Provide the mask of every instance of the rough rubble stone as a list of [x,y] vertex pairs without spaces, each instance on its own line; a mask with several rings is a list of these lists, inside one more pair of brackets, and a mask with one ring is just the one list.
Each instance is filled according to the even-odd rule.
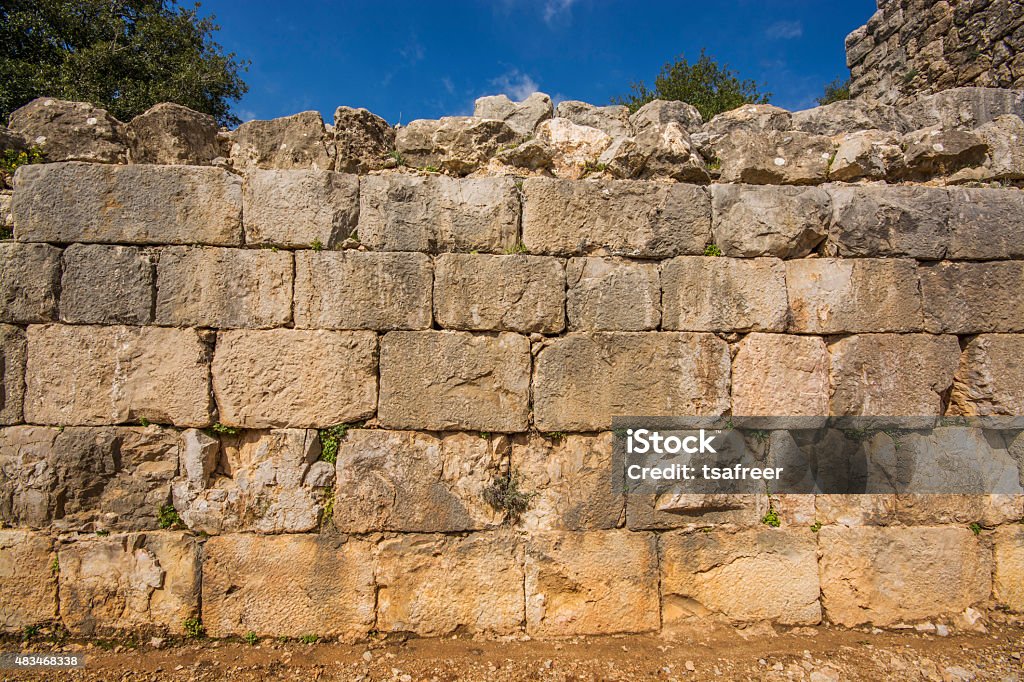
[[395,149],[395,130],[383,119],[365,109],[341,106],[336,109],[334,116],[334,128],[336,152],[335,170],[346,173],[364,173],[385,168],[393,161],[392,153]]
[[218,126],[215,118],[174,103],[166,102],[156,105],[134,118],[125,127],[130,162],[135,163],[178,165],[210,165],[214,159],[224,155],[218,137]]
[[613,138],[632,135],[629,109],[623,105],[597,106],[581,101],[566,100],[559,103],[555,110],[555,117],[566,119],[579,126],[586,126],[600,130]]
[[83,102],[74,102],[42,97],[32,101],[11,113],[8,128],[23,137],[30,146],[39,147],[48,162],[83,161],[98,163],[124,163],[126,156],[124,126],[105,110]]
[[26,344],[24,331],[18,327],[0,323],[0,425],[15,424],[22,422],[25,384]]
[[63,163],[24,166],[18,169],[13,207],[18,239],[22,241],[241,245],[241,179],[218,168],[144,165],[114,166],[96,164]]
[[838,138],[838,146],[829,168],[828,176],[830,180],[848,182],[865,178],[872,179],[883,179],[903,164],[903,151],[901,145],[901,139],[896,133],[877,130],[866,130],[844,135]]
[[292,254],[264,249],[230,249],[211,247],[169,247],[161,250],[157,267],[156,322],[162,325],[226,328],[260,328],[282,326],[291,321],[293,263]]
[[359,200],[359,181],[357,176],[317,170],[253,170],[246,174],[243,187],[243,209],[246,244],[304,248],[317,244],[328,249],[337,248],[355,229],[358,216]]
[[538,139],[531,139],[517,146],[500,150],[494,157],[499,163],[534,171],[546,171],[553,168],[556,151],[551,145]]
[[248,171],[256,168],[267,169],[299,169],[330,170],[334,169],[334,142],[326,131],[320,113],[316,111],[307,111],[290,116],[266,120],[256,120],[244,123],[230,134],[230,159],[236,171]]
[[211,423],[212,402],[209,391],[209,350],[201,333],[192,329],[117,326],[99,327],[56,325],[29,326],[27,333],[28,360],[26,370],[25,418],[27,422],[60,425],[105,425],[146,420],[153,423],[168,423],[180,426],[205,427]]
[[732,414],[739,416],[822,416],[828,414],[829,386],[829,355],[824,341],[818,337],[755,333],[750,333],[739,342],[733,362],[732,377]]
[[[0,228],[5,228],[9,229],[13,232],[14,223],[12,210],[13,196],[13,192],[6,190],[0,190]],[[0,178],[0,186],[3,182],[3,178]]]
[[793,129],[820,135],[833,136],[868,130],[881,130],[902,133],[908,129],[908,123],[901,114],[899,109],[870,99],[848,99],[805,110],[793,112],[792,117]]
[[815,188],[733,185],[716,184],[710,187],[713,217],[712,230],[714,242],[726,256],[744,257],[771,256],[782,258],[798,258],[810,254],[826,237],[831,213],[830,197],[823,189]]
[[61,279],[61,250],[45,244],[24,244],[12,242],[0,242],[0,322],[24,323],[45,322],[56,318]]
[[1024,415],[1024,336],[1003,334],[983,334],[972,338],[966,343],[955,379],[950,401],[950,413],[973,416],[978,415]]
[[689,331],[784,331],[787,324],[788,310],[784,262],[775,258],[741,259],[719,257],[681,256],[664,262],[661,267],[663,316],[662,329]]
[[903,113],[915,129],[938,125],[951,129],[959,128],[970,130],[996,119],[1000,116],[1010,114],[1024,118],[1024,95],[1019,91],[997,88],[973,87],[957,87],[916,99],[903,108]]
[[[649,124],[633,138],[619,138],[599,159],[599,163],[619,145],[630,142],[636,149],[630,156],[635,160],[636,169],[630,168],[626,173],[620,173],[621,177],[669,178],[683,182],[706,183],[711,180],[703,159],[695,148],[683,124],[676,122]],[[614,159],[608,159],[611,163],[609,169],[615,172]]]
[[152,322],[155,270],[153,254],[137,247],[88,244],[72,244],[63,251],[63,275],[61,280],[60,317],[62,322],[82,324],[147,324]]
[[944,188],[911,186],[885,186],[881,185],[849,186],[834,185],[827,188],[832,200],[833,212],[829,240],[830,255],[849,257],[902,256],[924,260],[936,260],[944,257],[949,240],[948,216],[950,209],[949,193]]
[[541,122],[536,129],[536,139],[550,146],[554,151],[552,161],[553,168],[557,177],[575,180],[583,178],[592,170],[596,170],[599,158],[612,145],[613,138],[598,128],[579,125],[564,118],[555,118]]
[[435,258],[434,289],[434,314],[439,326],[448,329],[557,333],[565,327],[565,271],[561,260],[541,256],[503,255],[441,254]]
[[360,207],[358,229],[361,242],[373,250],[416,251],[473,251],[501,253],[513,247],[517,239],[520,210],[516,186],[512,178],[494,178],[456,179],[443,176],[424,177],[393,175],[389,176],[365,176],[360,179]]
[[524,135],[516,131],[510,124],[500,120],[461,116],[452,116],[434,120],[416,120],[397,130],[395,143],[397,152],[405,164],[415,168],[434,167],[456,176],[464,176],[483,166],[504,146],[517,145],[524,141]]
[[474,117],[500,120],[505,122],[518,133],[525,135],[531,135],[540,122],[552,118],[554,109],[550,97],[544,93],[534,92],[522,101],[514,102],[505,95],[486,96],[476,99],[474,107]]
[[679,123],[687,133],[692,133],[699,131],[703,124],[701,115],[695,107],[685,102],[661,100],[651,100],[629,116],[629,121],[634,135],[640,135],[650,127],[662,126],[672,123]]
[[647,331],[657,329],[661,321],[661,285],[658,264],[614,258],[570,258],[566,267],[567,286],[566,311],[570,331]]
[[946,257],[955,260],[989,260],[1007,258],[1024,259],[1024,241],[1020,237],[1020,225],[1024,223],[1024,192],[1016,189],[950,188],[951,206],[949,220],[950,242]]
[[52,570],[54,556],[51,539],[44,535],[24,530],[0,530],[0,591],[4,596],[4,606],[0,610],[0,632],[22,634],[26,627],[44,624],[55,620],[57,616],[57,582]]
[[373,415],[377,402],[377,342],[375,333],[367,331],[344,332],[317,330],[276,329],[261,331],[244,330],[219,332],[212,367],[212,382],[222,424],[246,428],[322,428],[367,418]]
[[1019,261],[984,263],[956,263],[944,262],[921,268],[920,273],[926,330],[935,333],[952,333],[961,334],[995,332],[1024,332],[1024,299],[1019,294],[1024,283],[1024,262]]
[[806,185],[823,183],[826,179],[830,162],[836,147],[829,137],[796,131],[784,131],[751,132],[741,129],[732,132],[713,144],[714,153],[721,165],[720,182],[730,183]]
[[1024,178],[1024,121],[1017,115],[1006,115],[997,117],[974,131],[987,145],[989,157],[986,166],[991,172],[994,180],[1018,180]]
[[398,329],[429,329],[432,321],[431,313],[432,267],[430,257],[420,253],[382,253],[353,251],[323,252],[304,250],[295,253],[294,315],[296,327],[326,329],[370,329],[382,331]]
[[0,125],[0,149],[6,150],[25,151],[29,147],[28,142],[21,133],[11,130],[5,126]]
[[994,555],[995,570],[994,575],[994,598],[998,604],[1015,613],[1024,613],[1024,527],[1005,526],[995,531]]
[[353,639],[365,636],[374,626],[374,546],[368,541],[320,535],[295,535],[267,536],[239,534],[213,537],[205,544],[202,587],[203,624],[211,637],[241,636],[251,632],[268,637],[299,637],[312,634],[327,638]]
[[665,258],[683,254],[701,254],[711,237],[711,202],[704,189],[690,185],[629,181],[598,181],[576,182],[529,177],[523,182],[524,204],[522,221],[523,241],[529,252],[558,255],[618,255],[648,258]]
[[494,335],[476,335],[466,332],[427,331],[423,332],[390,332],[382,338],[380,356],[380,395],[378,418],[382,426],[395,429],[468,430],[491,432],[516,432],[525,430],[528,424],[530,380],[530,346],[526,337],[504,332]]
[[898,171],[899,176],[912,179],[924,180],[934,176],[949,175],[960,169],[981,166],[986,158],[987,146],[979,136],[969,132],[939,128],[927,128],[908,133],[903,136],[904,157]]
[[788,131],[793,129],[791,113],[781,108],[766,104],[748,104],[722,113],[715,116],[704,125],[704,131],[708,133],[713,143],[723,136],[730,136],[740,131],[755,133],[762,133],[770,131]]
[[588,431],[609,430],[613,415],[719,415],[729,408],[728,388],[730,369],[728,346],[712,334],[683,333],[627,333],[600,332],[591,334],[571,334],[550,341],[537,356],[534,369],[533,392],[535,425],[539,431]]
[[632,493],[628,496],[626,511],[626,527],[632,530],[684,529],[690,532],[705,532],[709,529],[735,530],[761,527],[761,520],[769,508],[767,495],[761,494],[706,495],[694,494],[677,494],[670,491],[665,493]]

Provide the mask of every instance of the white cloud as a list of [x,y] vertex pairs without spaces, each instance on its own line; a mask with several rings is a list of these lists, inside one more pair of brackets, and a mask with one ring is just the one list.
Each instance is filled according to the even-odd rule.
[[549,26],[553,24],[564,17],[568,17],[573,6],[577,0],[545,0],[543,8],[543,19]]
[[518,101],[524,100],[531,94],[538,91],[538,84],[527,74],[522,73],[517,69],[511,69],[500,76],[491,80],[490,83],[499,92],[507,95],[512,99]]
[[803,27],[801,21],[777,21],[766,28],[765,35],[770,39],[791,39],[800,37],[803,33]]
[[450,77],[446,76],[441,78],[441,82],[448,94],[453,94],[455,91],[455,87],[453,82]]

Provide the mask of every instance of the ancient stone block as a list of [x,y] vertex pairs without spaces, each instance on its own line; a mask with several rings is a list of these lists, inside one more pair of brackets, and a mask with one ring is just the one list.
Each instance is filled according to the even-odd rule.
[[848,99],[792,113],[793,129],[821,135],[833,136],[857,131],[876,130],[903,132],[909,124],[903,119],[899,109],[870,99]]
[[688,134],[684,123],[675,121],[664,123],[650,121],[634,138],[619,138],[603,153],[599,161],[607,164],[606,170],[618,177],[669,178],[684,182],[707,183],[710,179],[704,160]]
[[714,152],[721,164],[721,181],[727,183],[808,185],[824,182],[835,147],[830,138],[798,131],[781,131],[749,132],[745,130],[736,130],[712,143]]
[[129,150],[129,160],[134,163],[181,165],[209,165],[214,159],[223,155],[218,138],[218,125],[214,117],[171,102],[163,102],[156,105],[134,118],[124,127]]
[[500,525],[503,516],[486,501],[485,490],[500,476],[502,444],[494,439],[463,433],[440,436],[414,431],[351,430],[340,445],[337,457],[337,478],[334,523],[341,532],[361,533],[377,531],[416,532],[448,532],[486,529]]
[[678,123],[688,132],[692,133],[699,131],[703,123],[700,112],[693,106],[685,102],[655,99],[645,104],[630,115],[630,122],[635,135],[640,135],[651,127],[662,126],[672,123]]
[[657,329],[661,320],[661,286],[658,264],[611,258],[570,258],[565,269],[568,286],[566,309],[570,331],[644,331]]
[[898,527],[894,528],[862,527],[848,528],[832,526],[819,530],[820,571],[822,602],[827,618],[834,623],[849,627],[868,623],[883,626],[962,612],[965,608],[988,599],[992,585],[992,553],[969,529],[962,527]]
[[583,179],[588,172],[611,147],[613,143],[612,137],[600,129],[576,124],[565,118],[555,118],[541,122],[537,127],[535,139],[548,148],[551,153],[551,165],[557,177],[573,180]]
[[156,423],[203,427],[211,422],[212,403],[209,390],[209,350],[201,334],[191,329],[116,326],[96,327],[48,325],[29,327],[27,333],[28,359],[26,373],[25,418],[32,423],[63,425],[97,425],[133,422],[143,419]]
[[1024,245],[1019,234],[1019,225],[1024,223],[1024,192],[1012,189],[950,188],[950,244],[946,256],[950,259],[977,260],[990,260],[1006,258],[1024,258]]
[[333,141],[326,131],[320,113],[316,111],[307,111],[290,116],[267,120],[255,120],[244,123],[231,133],[230,158],[235,170],[246,171],[256,168],[267,169],[300,169],[331,170],[334,166],[334,148]]
[[831,359],[830,381],[831,387],[830,415],[894,416],[939,416],[942,412],[943,395],[950,389],[959,361],[960,351],[956,336],[934,336],[922,334],[863,334],[843,338],[830,345]]
[[920,331],[923,325],[922,308],[916,265],[912,260],[890,259],[851,259],[818,258],[788,261],[785,265],[790,313],[789,330],[801,333],[833,334],[838,333]]
[[822,188],[731,185],[716,184],[711,186],[713,217],[712,231],[714,243],[719,246],[724,255],[740,257],[775,256],[782,258],[796,258],[808,255],[827,236],[830,213],[830,198]]
[[944,129],[939,127],[911,131],[903,136],[902,143],[904,150],[902,162],[897,170],[897,175],[901,177],[922,180],[938,175],[948,175],[960,169],[981,166],[985,161],[987,146],[980,136],[965,131]]
[[105,110],[83,102],[74,102],[45,97],[35,99],[11,113],[8,127],[26,139],[29,144],[40,148],[48,162],[83,161],[98,163],[120,163],[125,160],[126,152],[123,124],[118,121]]
[[669,626],[692,618],[701,619],[717,614],[735,622],[751,622],[769,620],[788,625],[820,623],[821,617],[815,535],[809,530],[776,530],[763,528],[738,532],[694,533],[674,532],[659,537],[661,572],[662,616],[664,625]]
[[853,494],[845,495],[825,494],[815,496],[815,512],[816,520],[824,525],[859,526],[885,526],[895,522],[896,514],[896,494]]
[[994,598],[1003,607],[1017,613],[1024,613],[1024,527],[1019,526],[1005,526],[996,530],[995,534],[994,553],[995,566],[994,575]]
[[0,530],[0,592],[3,596],[3,605],[0,609],[0,632],[21,633],[26,626],[34,626],[55,620],[57,616],[57,580],[52,570],[54,555],[50,538],[30,531],[22,530]]
[[759,494],[706,495],[698,494],[678,494],[670,491],[665,493],[631,493],[626,498],[626,527],[632,530],[683,529],[693,532],[714,528],[729,530],[760,527],[762,518],[769,508],[767,495]]
[[1024,332],[1024,297],[1019,296],[1024,280],[1024,261],[983,263],[956,263],[944,262],[921,268],[920,273],[924,312],[925,330],[935,333],[946,332],[960,334],[995,332]]
[[662,264],[663,313],[662,328],[689,331],[784,331],[787,325],[788,311],[784,262],[775,258],[741,259],[713,257],[681,256]]
[[728,389],[730,370],[729,352],[725,342],[710,334],[682,333],[599,333],[571,334],[548,343],[536,358],[533,385],[535,424],[540,431],[593,431],[610,429],[612,415],[717,415],[729,409]]
[[157,272],[156,323],[163,325],[211,327],[216,328],[261,328],[281,326],[291,321],[293,267],[291,253],[262,249],[243,249],[168,247],[160,251]]
[[565,327],[565,273],[562,261],[542,256],[443,254],[435,258],[434,293],[434,309],[437,322],[441,327],[453,329],[554,333],[560,332]]
[[61,620],[71,633],[81,636],[112,634],[119,631],[162,631],[178,635],[185,633],[183,624],[186,619],[199,616],[200,546],[196,539],[183,533],[155,531],[102,537],[81,536],[74,542],[59,548],[59,588]]
[[316,244],[329,249],[336,248],[355,229],[359,206],[358,199],[359,180],[357,176],[317,170],[253,170],[246,175],[243,187],[243,209],[246,244],[262,244],[289,247],[306,248]]
[[757,132],[776,131],[787,131],[793,129],[792,116],[790,112],[775,106],[766,104],[749,104],[718,114],[705,124],[704,129],[712,139],[733,134],[739,131]]
[[612,137],[628,136],[632,134],[629,109],[622,105],[597,106],[581,101],[566,100],[559,103],[555,111],[555,115],[560,118],[565,118],[578,125],[592,127],[601,130]]
[[1024,415],[1024,335],[982,334],[969,340],[961,356],[950,399],[950,413],[963,415]]
[[983,139],[989,149],[986,169],[991,172],[994,179],[1024,179],[1024,147],[1020,144],[1024,137],[1024,120],[1015,115],[1000,116],[978,128],[975,133]]
[[527,135],[531,134],[539,123],[553,117],[553,106],[550,97],[544,93],[534,92],[520,102],[511,101],[505,94],[477,98],[474,105],[474,117],[495,119],[504,121],[516,131],[521,134]]
[[829,356],[824,340],[816,337],[752,333],[741,339],[733,362],[732,379],[732,414],[739,416],[820,416],[828,414],[829,385]]
[[866,130],[844,135],[838,140],[838,148],[829,168],[829,178],[834,181],[851,182],[862,178],[883,179],[903,163],[903,153],[900,143],[900,136],[895,133],[876,130]]
[[374,565],[373,544],[362,540],[314,535],[263,536],[245,534],[212,537],[205,545],[202,589],[203,621],[208,633],[215,638],[250,633],[271,637],[314,635],[352,639],[363,636],[374,627]]
[[394,162],[391,155],[395,148],[395,130],[383,119],[365,109],[340,106],[335,110],[334,119],[336,158],[335,169],[340,172],[351,173],[366,173],[372,170],[379,170]]
[[450,116],[435,120],[415,120],[397,130],[395,140],[396,151],[405,163],[414,168],[434,167],[457,176],[467,175],[486,163],[501,147],[522,142],[525,137],[503,121],[465,116]]
[[943,188],[932,187],[872,185],[858,186],[835,185],[826,188],[832,198],[833,213],[828,241],[830,254],[846,257],[907,257],[928,260],[940,259],[944,256],[949,240],[948,218],[950,205],[948,192]]
[[428,329],[431,325],[432,264],[428,255],[417,253],[383,253],[354,251],[322,252],[303,250],[295,253],[295,325],[300,328],[393,330],[398,329]]
[[19,169],[13,207],[18,237],[20,241],[241,245],[241,179],[221,169],[209,167],[141,165],[120,166],[74,163],[25,165]]
[[20,328],[8,325],[0,324],[0,425],[13,424],[22,422],[25,385],[26,344],[25,335]]
[[63,275],[61,280],[60,317],[63,322],[83,324],[147,324],[152,322],[155,270],[151,253],[135,247],[82,244],[71,244],[63,253]]
[[701,254],[711,236],[710,199],[703,188],[692,185],[629,181],[597,181],[577,182],[528,177],[524,182],[523,241],[529,252],[562,255],[621,255],[648,258],[664,258],[682,254]]
[[658,561],[655,535],[613,530],[607,531],[542,533],[531,536],[526,548],[526,621],[528,634],[535,637],[548,637],[646,632],[659,629]]
[[1024,103],[1019,92],[1009,89],[981,87],[955,87],[927,96],[918,98],[904,109],[904,113],[916,128],[938,125],[948,128],[965,128],[970,129],[993,120],[1002,115],[1012,114],[1019,117],[1024,115]]
[[219,333],[212,366],[213,384],[221,423],[248,428],[321,428],[367,418],[373,415],[377,402],[377,339],[373,332],[345,332],[281,329],[262,331],[235,331]]
[[56,318],[61,276],[61,250],[45,244],[24,244],[6,242],[0,244],[0,321],[22,323],[45,322]]
[[456,179],[444,176],[427,177],[393,175],[389,176],[365,176],[360,179],[360,209],[358,227],[360,241],[372,250],[445,252],[450,251],[475,251],[501,253],[513,247],[517,239],[520,208],[514,181],[510,178],[484,178]]

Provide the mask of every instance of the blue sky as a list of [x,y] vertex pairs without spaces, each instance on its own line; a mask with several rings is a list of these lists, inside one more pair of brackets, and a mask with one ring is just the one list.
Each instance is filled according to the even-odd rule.
[[394,123],[421,118],[471,114],[475,97],[503,92],[517,100],[538,89],[557,100],[578,99],[601,105],[628,91],[631,81],[643,79],[650,85],[661,66],[681,52],[695,59],[702,47],[745,77],[765,84],[774,104],[793,110],[810,107],[827,82],[846,76],[844,38],[875,11],[875,0],[716,0],[671,2],[592,0],[450,0],[442,2],[403,0],[292,0],[203,0],[201,12],[215,15],[222,28],[216,39],[227,49],[252,62],[246,78],[251,90],[233,109],[244,120],[281,116],[316,108],[330,123],[337,105],[364,107]]

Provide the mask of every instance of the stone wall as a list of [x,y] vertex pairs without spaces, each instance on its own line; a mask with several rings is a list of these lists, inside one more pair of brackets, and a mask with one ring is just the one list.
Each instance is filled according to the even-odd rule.
[[[980,106],[972,89],[951,109],[932,101],[928,116],[974,111],[969,121],[941,128],[878,104],[848,103],[792,114],[773,107],[745,107],[705,123],[686,105],[658,102],[631,118],[615,107],[483,99],[477,117],[417,122],[396,131],[366,111],[341,108],[332,129],[311,112],[219,133],[194,112],[165,106],[125,125],[83,105],[47,100],[12,118],[12,137],[44,147],[49,163],[20,167],[4,200],[14,239],[1,242],[0,627],[6,631],[55,622],[84,637],[119,630],[182,632],[186,619],[201,618],[209,635],[365,637],[368,633],[552,637],[665,630],[696,622],[879,625],[934,621],[975,629],[985,608],[1024,611],[1024,497],[804,496],[755,494],[705,506],[612,491],[611,416],[618,414],[734,415],[851,414],[979,415],[1024,413],[1024,200],[1014,92],[990,91],[1003,110]],[[518,517],[494,502],[491,485],[511,475],[529,499]],[[770,508],[781,516],[778,529],[761,522]]]

